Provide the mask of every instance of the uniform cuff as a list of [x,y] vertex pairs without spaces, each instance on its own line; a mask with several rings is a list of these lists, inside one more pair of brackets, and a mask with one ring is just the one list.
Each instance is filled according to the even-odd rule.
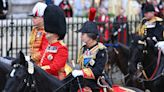
[[95,77],[91,69],[89,68],[84,68],[83,70],[82,68],[83,76],[84,78],[91,79],[95,79]]

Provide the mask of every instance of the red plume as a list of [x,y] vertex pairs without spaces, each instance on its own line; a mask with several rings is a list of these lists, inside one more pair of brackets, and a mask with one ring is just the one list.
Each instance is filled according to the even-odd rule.
[[89,21],[93,21],[96,15],[96,8],[92,7],[91,7],[89,11]]

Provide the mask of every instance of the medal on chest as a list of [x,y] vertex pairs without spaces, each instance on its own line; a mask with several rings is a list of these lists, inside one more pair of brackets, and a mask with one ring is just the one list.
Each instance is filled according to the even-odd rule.
[[48,46],[47,49],[47,54],[48,52],[47,59],[50,61],[52,61],[54,57],[53,58],[53,54],[57,53],[57,47],[55,46]]
[[47,58],[49,61],[53,60],[53,58],[52,54],[49,54],[47,57]]
[[93,56],[89,50],[86,50],[84,53],[84,61],[83,59],[84,66],[88,66],[89,65],[93,66],[95,63],[94,59],[93,61]]
[[147,22],[145,24],[147,29],[148,28],[155,28],[156,24],[157,23],[153,23]]
[[50,46],[47,48],[47,52],[53,53],[57,53],[57,47],[55,46]]

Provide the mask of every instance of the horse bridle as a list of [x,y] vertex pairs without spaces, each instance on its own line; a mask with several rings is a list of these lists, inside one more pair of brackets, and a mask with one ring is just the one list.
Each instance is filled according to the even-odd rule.
[[[155,75],[159,67],[161,55],[161,49],[159,49],[158,54],[157,64],[155,68],[153,73],[150,78],[148,78],[146,73],[145,70],[146,69],[151,65],[154,63],[150,63],[147,67],[146,65],[146,68],[143,68],[142,63],[139,68],[136,68],[140,71],[141,71],[146,80],[147,81],[154,80],[163,75],[164,75],[162,72],[160,75],[160,76],[155,77]],[[139,44],[141,44],[145,46],[146,48],[147,44],[145,41],[143,41],[139,40],[138,43]],[[143,55],[146,51],[146,55],[148,53],[146,49],[144,49],[143,51]],[[154,40],[154,39],[153,38],[153,40]],[[137,63],[137,65],[138,65],[138,64]],[[140,76],[139,75],[139,77],[140,77]],[[143,79],[142,78],[142,80],[143,80]]]
[[[113,50],[115,52],[116,55],[119,55],[120,53],[117,49],[116,47],[112,46],[113,47]],[[130,74],[128,73],[124,75],[125,76],[119,79],[124,79],[127,78]],[[112,80],[114,79],[111,77]],[[111,76],[112,76],[112,73],[111,73]],[[112,81],[112,82],[114,82]],[[112,69],[112,68],[111,68]]]
[[[28,61],[27,60],[28,64],[28,74],[19,85],[18,88],[19,89],[23,88],[24,84],[25,85],[25,89],[24,92],[26,92],[26,88],[29,87],[30,87],[30,91],[27,92],[32,92],[34,90],[37,92],[39,92],[36,86],[36,81],[33,75],[34,73],[34,64],[32,62]],[[19,64],[14,64],[13,67],[13,69],[10,74],[10,77],[14,77],[15,75],[14,74],[16,70],[16,68],[21,67],[23,66]]]

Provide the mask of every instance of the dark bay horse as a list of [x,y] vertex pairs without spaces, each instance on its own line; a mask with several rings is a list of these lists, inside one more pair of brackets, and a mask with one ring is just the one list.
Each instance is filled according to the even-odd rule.
[[[125,78],[125,83],[127,86],[126,82],[128,78],[129,73],[128,72],[128,61],[130,52],[130,48],[127,46],[121,43],[118,43],[114,44],[106,44],[106,45],[108,48],[108,61],[105,68],[106,71],[111,71],[108,69],[112,69],[114,67],[118,66],[120,70],[123,74],[124,76],[123,81]],[[111,66],[111,68],[108,67]]]
[[155,48],[156,41],[150,38],[147,38],[143,40],[140,38],[136,38],[138,39],[134,40],[130,48],[131,53],[130,51],[129,68],[130,74],[134,79],[135,80],[139,80],[137,81],[143,89],[148,89],[152,92],[164,92],[164,61],[164,57],[160,50],[156,47]]

